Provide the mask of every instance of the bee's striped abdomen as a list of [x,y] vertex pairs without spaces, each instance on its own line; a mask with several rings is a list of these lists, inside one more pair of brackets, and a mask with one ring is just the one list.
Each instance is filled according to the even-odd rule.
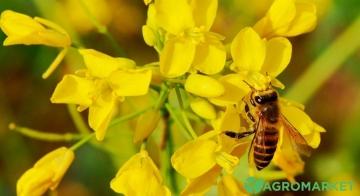
[[258,170],[260,170],[266,167],[271,161],[275,152],[277,146],[278,140],[278,130],[274,127],[265,127],[262,131],[265,133],[258,133],[257,137],[255,138],[254,145],[254,161],[256,166]]

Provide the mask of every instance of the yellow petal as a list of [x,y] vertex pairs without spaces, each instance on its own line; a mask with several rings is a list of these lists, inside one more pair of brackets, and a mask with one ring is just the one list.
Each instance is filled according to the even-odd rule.
[[306,140],[308,145],[315,149],[319,147],[321,141],[320,132],[315,132],[309,135],[305,135],[304,137]]
[[195,44],[190,40],[182,38],[172,38],[165,42],[163,50],[160,55],[160,70],[162,74],[166,77],[177,77],[182,75],[186,73],[190,68],[194,58],[195,54]]
[[203,97],[216,97],[222,95],[224,92],[224,88],[222,84],[215,79],[211,77],[203,75],[197,74],[191,74],[187,79],[185,83],[185,90],[195,95],[197,95]]
[[4,40],[4,45],[24,44],[27,45],[38,44],[50,46],[55,47],[67,47],[72,43],[67,33],[62,30],[60,32],[58,28],[54,29],[47,29],[41,24],[37,21],[30,17],[26,15],[15,12],[10,10],[5,10],[7,11],[2,12],[0,19],[0,27],[8,37]]
[[257,32],[262,36],[260,37],[266,37],[268,38],[276,35],[280,35],[285,32],[286,32],[289,26],[295,17],[296,15],[296,9],[294,0],[275,0],[271,6],[265,17],[264,17],[256,23],[255,27],[254,27]]
[[96,139],[100,141],[104,139],[108,126],[113,115],[116,104],[116,100],[114,96],[110,93],[112,92],[106,92],[108,93],[103,93],[99,95],[99,96],[95,101],[95,103],[90,106],[89,109],[89,115],[88,120],[90,127],[95,131]]
[[217,9],[218,5],[218,0],[192,0],[191,2],[191,6],[193,9],[192,13],[194,18],[195,24],[198,27],[204,27],[206,31],[210,30],[216,16]]
[[288,36],[286,37],[295,36],[312,31],[315,27],[317,22],[317,17],[316,8],[314,4],[309,2],[297,2],[295,3],[296,9],[296,16],[287,30],[286,33],[283,33],[282,36]]
[[264,62],[266,49],[264,41],[260,38],[258,34],[250,27],[246,27],[239,32],[236,36],[231,44],[231,54],[233,58],[234,62],[231,66],[231,69],[237,72],[242,71],[259,71]]
[[304,168],[304,163],[301,158],[297,151],[293,147],[290,140],[292,138],[286,137],[284,137],[284,134],[282,129],[280,132],[281,147],[278,147],[276,151],[275,152],[272,162],[285,172],[289,181],[294,181],[294,177],[299,174],[303,172]]
[[157,15],[156,19],[157,19],[159,25],[168,32],[169,32],[176,35],[181,33],[185,31],[185,30],[194,26],[194,22],[192,14],[192,10],[190,5],[187,0],[157,0],[156,2],[155,0],[156,15]]
[[[243,99],[243,98],[248,92],[231,83],[226,81],[227,77],[224,77],[220,78],[220,81],[224,87],[225,91],[224,94],[218,97],[213,98],[209,98],[210,102],[216,105],[226,107],[226,106],[236,104]],[[243,85],[247,85],[243,82],[242,80]]]
[[209,171],[216,164],[214,154],[215,149],[216,150],[217,146],[216,142],[211,140],[203,139],[197,139],[187,143],[178,149],[173,155],[171,159],[172,164],[176,171],[187,178],[193,179],[202,175]]
[[214,121],[213,124],[214,129],[222,132],[227,131],[233,131],[235,132],[240,131],[240,116],[232,105],[231,105],[227,107],[226,108],[225,112],[221,114],[219,118]]
[[65,75],[63,79],[60,81],[56,87],[54,92],[50,100],[51,100],[52,103],[61,103],[76,104],[84,106],[88,106],[92,104],[92,96],[91,96],[95,89],[94,90],[94,85],[93,81],[73,75]]
[[145,95],[148,91],[151,79],[152,74],[151,70],[129,70],[125,71],[123,70],[119,70],[114,72],[110,75],[109,80],[111,86],[117,96],[136,96]]
[[314,123],[308,115],[303,111],[296,107],[289,105],[286,106],[286,105],[281,104],[281,112],[297,130],[303,135],[308,135],[314,132],[315,131],[315,127]]
[[271,76],[276,77],[286,68],[290,61],[292,52],[292,46],[288,39],[282,37],[279,37],[271,39],[266,43],[266,55],[263,67],[261,69],[262,73],[266,74],[266,73],[270,75]]
[[209,102],[204,99],[200,98],[195,98],[197,99],[191,100],[190,105],[191,108],[194,112],[195,113],[201,117],[207,119],[212,119],[216,118],[216,113],[215,109]]
[[136,64],[133,60],[125,58],[115,58],[107,55],[98,51],[91,49],[81,49],[80,48],[79,53],[83,56],[85,64],[89,71],[92,76],[102,78],[107,77],[113,72],[116,70],[121,69],[127,69],[135,67]]
[[294,0],[275,0],[269,10],[267,14],[270,20],[273,30],[277,32],[281,31],[282,29],[287,27],[291,22],[294,18],[296,14],[296,9],[295,5]]
[[215,74],[221,71],[222,71],[223,68],[225,64],[226,58],[226,52],[225,47],[221,42],[221,41],[216,38],[210,36],[206,36],[205,42],[201,42],[197,45],[196,49],[196,53],[193,64],[194,68],[205,74],[210,75]]
[[147,112],[146,112],[140,116],[137,120],[136,127],[135,126],[134,140],[133,138],[134,143],[138,143],[144,140],[145,139],[154,131],[158,124],[161,116],[159,110],[151,110]]
[[243,196],[248,195],[244,192],[246,191],[242,189],[240,183],[231,175],[224,175],[218,183],[218,194],[221,196],[231,196],[229,195]]
[[217,166],[216,166],[204,174],[194,179],[189,180],[189,182],[181,193],[182,196],[186,196],[189,195],[193,196],[197,194],[199,194],[201,195],[207,192],[211,187],[213,185],[216,183],[217,178],[219,175],[221,171],[221,167]]
[[18,195],[30,195],[28,194],[34,195],[38,194],[39,195],[43,194],[49,188],[53,190],[55,189],[70,166],[74,159],[74,152],[65,147],[61,147],[49,153],[44,156],[34,164],[33,168],[30,169],[21,176],[17,183],[17,191]]
[[34,168],[38,168],[40,169],[44,167],[49,168],[53,171],[54,176],[53,174],[52,180],[53,184],[50,188],[53,190],[55,189],[67,170],[70,166],[73,161],[75,156],[73,151],[65,147],[61,147],[47,154],[37,162],[34,166]]
[[[110,184],[111,189],[118,193],[121,193],[125,195],[143,196],[151,196],[156,195],[163,196],[167,196],[171,195],[169,189],[164,185],[159,171],[154,163],[146,151],[142,151],[132,156],[122,167],[121,167],[116,175],[112,180]],[[141,188],[138,187],[141,186]]]
[[223,151],[218,151],[217,153],[216,151],[215,157],[216,163],[223,168],[229,174],[231,174],[233,171],[235,167],[239,162],[239,158],[228,153]]
[[24,173],[17,182],[17,188],[16,186],[18,196],[39,195],[39,196],[44,194],[48,190],[52,183],[51,179],[53,175],[52,171],[48,169],[43,169],[31,168]]
[[142,27],[142,33],[145,43],[150,46],[155,46],[156,42],[156,35],[154,31],[150,26],[146,25],[145,25],[143,26]]

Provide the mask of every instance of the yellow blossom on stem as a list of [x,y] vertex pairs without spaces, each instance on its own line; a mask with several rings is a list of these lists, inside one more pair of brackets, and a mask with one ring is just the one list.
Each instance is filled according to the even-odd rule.
[[32,196],[42,195],[49,189],[53,190],[57,187],[65,173],[68,169],[72,162],[74,158],[74,151],[70,150],[65,147],[61,147],[47,154],[35,163],[35,165],[24,173],[19,179],[17,183],[17,196],[23,196],[34,195]]
[[[209,31],[215,18],[218,4],[218,0],[205,0],[207,1],[193,0],[189,1],[185,0],[155,0],[155,2],[149,6],[147,25],[143,27],[143,33],[145,40],[148,45],[153,46],[159,50],[160,54],[160,71],[166,77],[177,77],[182,75],[191,70],[199,71],[206,74],[216,74],[222,70],[226,59],[226,53],[225,48],[221,41],[223,38],[219,35]],[[167,33],[160,33],[164,31]]]
[[264,40],[250,27],[246,27],[239,32],[236,36],[231,44],[231,54],[233,58],[233,63],[230,68],[234,71],[239,73],[244,72],[258,72],[262,74],[271,76],[275,78],[277,76],[286,68],[290,61],[292,52],[292,46],[288,39],[282,37],[278,37],[268,40]]
[[32,18],[26,15],[9,10],[6,10],[1,13],[0,22],[0,27],[8,37],[5,39],[4,44],[5,46],[19,44],[32,45],[34,44],[45,45],[53,47],[69,47],[71,43],[71,40],[68,34],[60,27],[52,22],[38,17]]
[[63,28],[56,24],[48,20],[38,17],[32,18],[26,15],[9,10],[6,10],[1,13],[0,20],[0,27],[7,36],[3,44],[6,46],[19,44],[30,45],[44,45],[48,46],[53,47],[63,48],[54,60],[49,67],[44,73],[42,77],[45,79],[54,71],[61,62],[65,56],[71,44],[71,39],[69,35]]
[[110,184],[111,189],[118,193],[121,193],[127,196],[151,196],[155,195],[162,196],[167,196],[172,195],[170,191],[163,183],[163,181],[159,171],[155,164],[149,156],[146,150],[140,150],[142,151],[134,155],[121,167],[116,175],[112,180]]
[[[302,109],[300,104],[293,103],[284,99],[280,103],[281,112],[294,127],[304,138],[309,146],[314,149],[318,147],[321,141],[320,137],[320,133],[326,130],[320,126],[311,120],[311,119]],[[295,181],[294,177],[299,174],[303,172],[304,167],[304,163],[301,158],[299,154],[298,150],[296,146],[293,140],[284,129],[284,126],[280,131],[280,136],[277,149],[274,155],[273,163],[282,169],[286,174],[287,178],[291,181]]]
[[267,13],[263,18],[258,21],[254,27],[257,32],[262,36],[260,37],[269,38],[279,36],[289,37],[298,35],[312,31],[315,27],[317,22],[317,18],[316,7],[314,3],[308,1],[296,0],[275,0]]
[[94,50],[88,49],[83,49],[78,51],[83,57],[87,70],[78,73],[78,75],[69,74],[65,75],[61,82],[57,86],[51,98],[51,103],[57,103],[78,104],[80,112],[81,111],[89,107],[89,115],[88,119],[90,127],[95,131],[97,140],[101,140],[104,138],[107,128],[114,113],[118,101],[122,101],[127,96],[136,96],[145,95],[148,91],[151,79],[151,70],[141,69],[135,69],[135,62],[126,58],[114,58]]

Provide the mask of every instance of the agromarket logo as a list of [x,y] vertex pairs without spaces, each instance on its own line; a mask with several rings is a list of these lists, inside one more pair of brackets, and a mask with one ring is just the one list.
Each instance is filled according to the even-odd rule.
[[320,182],[314,181],[315,182],[305,181],[291,183],[287,181],[281,181],[267,182],[262,179],[254,177],[248,177],[244,183],[244,187],[247,192],[251,194],[255,194],[259,193],[263,191],[312,191],[310,192],[317,191],[337,191],[341,192],[346,191],[353,191],[353,181],[340,181],[332,182],[324,181]]

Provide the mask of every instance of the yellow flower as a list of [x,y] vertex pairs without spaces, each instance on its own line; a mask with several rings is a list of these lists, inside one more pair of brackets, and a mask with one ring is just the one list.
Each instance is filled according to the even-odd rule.
[[126,58],[114,58],[94,50],[88,49],[78,50],[83,57],[87,70],[78,73],[78,75],[65,75],[61,82],[57,86],[51,98],[51,103],[62,103],[75,104],[79,105],[79,110],[83,110],[89,107],[89,117],[88,119],[90,127],[95,131],[97,140],[101,140],[104,138],[107,128],[115,110],[117,102],[122,100],[127,96],[136,96],[145,95],[148,91],[151,78],[151,70],[135,69],[135,62]]
[[[296,129],[305,139],[308,145],[314,149],[318,147],[320,143],[320,133],[326,130],[311,120],[311,118],[303,111],[303,107],[299,104],[290,102],[291,101],[283,100],[280,103],[281,111],[282,113]],[[295,181],[294,177],[299,174],[303,172],[304,167],[304,163],[301,158],[299,154],[298,150],[294,145],[291,137],[290,137],[283,128],[280,131],[280,138],[278,143],[278,147],[274,155],[273,163],[282,169],[286,174],[289,181]]]
[[295,36],[312,31],[315,28],[317,21],[316,7],[314,3],[306,1],[296,0],[275,0],[266,15],[260,20],[256,24],[254,28],[262,37],[271,38],[271,37],[282,36],[288,37]]
[[191,74],[187,79],[185,83],[185,90],[195,95],[203,97],[216,97],[222,95],[224,92],[224,88],[220,82],[219,82],[215,79],[209,76],[202,75],[198,74]]
[[[191,70],[195,70],[207,74],[214,74],[220,72],[223,68],[226,58],[226,51],[221,41],[223,37],[209,31],[216,15],[218,0],[212,0],[202,1],[198,0],[157,0],[149,6],[148,19],[147,25],[143,28],[143,32],[146,43],[160,50],[160,71],[166,77],[177,77],[182,75]],[[167,32],[162,34],[162,31]]]
[[156,195],[161,196],[167,196],[171,195],[169,190],[163,183],[160,173],[158,169],[146,151],[142,149],[142,151],[132,156],[120,169],[116,175],[112,180],[110,184],[111,189],[118,193],[131,196],[152,196]]
[[19,44],[32,45],[46,45],[46,46],[63,48],[49,67],[44,73],[42,77],[45,79],[55,70],[62,60],[66,54],[69,46],[71,45],[71,39],[67,32],[62,28],[56,24],[52,22],[42,18],[38,17],[32,18],[26,15],[9,10],[6,10],[1,13],[0,20],[0,27],[8,37],[5,40],[3,44],[6,46]]
[[227,130],[237,131],[241,131],[239,114],[237,112],[231,105],[222,113],[218,119],[214,120],[213,125],[215,129],[200,136],[196,139],[185,144],[178,149],[173,155],[171,159],[172,164],[176,171],[188,179],[188,184],[182,192],[182,195],[201,194],[205,193],[211,186],[215,184],[217,178],[223,169],[228,173],[232,173],[233,169],[238,163],[240,156],[244,155],[248,145],[249,145],[250,141],[239,142],[232,139],[221,133]]
[[17,183],[17,196],[23,196],[34,195],[32,196],[43,195],[49,188],[52,190],[56,189],[62,178],[74,159],[74,151],[70,150],[65,147],[61,147],[47,154],[35,163],[35,165],[24,173],[20,178]]
[[218,187],[218,194],[221,196],[232,196],[230,195],[237,196],[243,196],[247,195],[246,192],[239,182],[231,175],[224,175],[218,183],[217,185]]
[[286,38],[280,37],[273,38],[269,40],[264,40],[250,27],[246,27],[239,32],[236,36],[231,44],[231,53],[234,62],[230,68],[236,72],[259,72],[265,75],[267,74],[273,77],[278,76],[286,67],[289,63],[291,58],[292,49],[292,45]]
[[53,47],[62,47],[62,48],[70,46],[71,40],[68,34],[60,27],[52,22],[38,17],[32,18],[26,15],[9,10],[6,10],[2,12],[0,19],[0,27],[8,37],[5,39],[4,44],[5,46],[19,44],[32,45],[34,44],[45,45]]

